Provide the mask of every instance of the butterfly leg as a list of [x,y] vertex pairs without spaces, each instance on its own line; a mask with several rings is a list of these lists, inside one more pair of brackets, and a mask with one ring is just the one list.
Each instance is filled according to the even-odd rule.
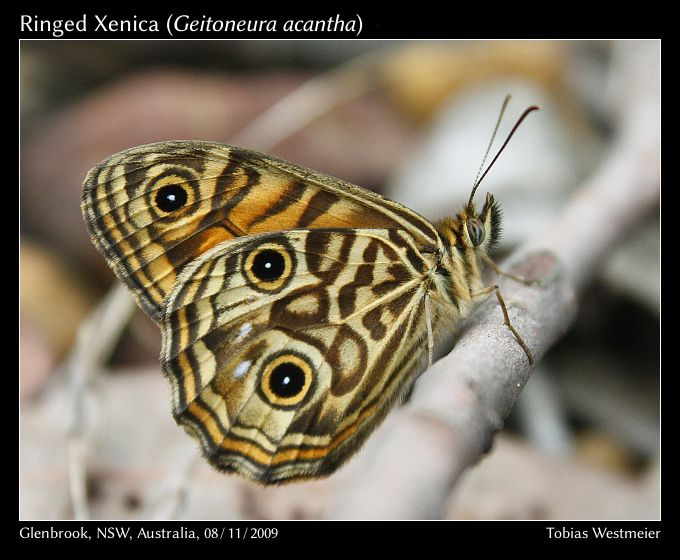
[[492,260],[488,257],[485,257],[485,261],[489,266],[496,274],[500,276],[504,276],[522,284],[527,285],[535,285],[540,284],[540,280],[528,280],[524,278],[505,272]]
[[433,365],[434,343],[433,331],[432,326],[432,318],[430,297],[429,293],[426,293],[424,298],[425,316],[427,329],[428,343],[428,368]]
[[494,285],[472,293],[471,295],[473,299],[487,294],[493,291],[496,295],[504,316],[504,323],[512,333],[517,341],[524,351],[529,361],[529,363],[533,365],[534,361],[532,353],[518,332],[511,323],[505,302],[498,286]]

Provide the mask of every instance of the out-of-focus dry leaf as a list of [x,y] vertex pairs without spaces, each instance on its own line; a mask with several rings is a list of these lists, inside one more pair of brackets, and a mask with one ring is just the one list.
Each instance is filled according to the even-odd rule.
[[37,394],[44,384],[56,363],[56,358],[53,346],[42,329],[23,315],[20,325],[20,395],[22,399]]
[[[93,302],[92,294],[86,284],[82,282],[80,277],[71,270],[57,253],[37,243],[24,239],[21,244],[20,259],[20,304],[22,315],[31,325],[40,330],[56,354],[60,355],[70,347],[79,324],[87,314]],[[31,348],[24,348],[26,352]]]
[[565,43],[550,41],[492,41],[488,42],[452,41],[454,42],[409,43],[385,62],[384,77],[395,100],[404,111],[420,119],[427,119],[433,116],[447,99],[469,86],[478,85],[482,80],[521,77],[556,91],[563,82],[562,77],[567,58]]
[[660,517],[659,486],[653,487],[654,472],[659,465],[650,467],[649,477],[636,478],[623,476],[605,469],[598,469],[574,460],[561,460],[544,454],[506,435],[501,435],[497,440],[493,451],[474,469],[470,471],[452,497],[446,516],[451,519],[654,519]]
[[635,469],[635,463],[634,458],[628,449],[611,437],[604,433],[593,430],[587,430],[581,433],[577,439],[577,451],[578,457],[582,463],[614,472],[618,472],[625,475],[632,473]]

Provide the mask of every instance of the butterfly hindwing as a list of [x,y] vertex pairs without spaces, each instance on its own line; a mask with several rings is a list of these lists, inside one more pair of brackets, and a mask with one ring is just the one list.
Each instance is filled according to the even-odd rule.
[[[280,482],[328,474],[356,450],[406,388],[423,361],[427,346],[423,302],[427,286],[425,276],[432,263],[420,253],[412,237],[404,231],[381,229],[304,229],[250,236],[219,244],[182,270],[166,303],[161,320],[163,335],[162,363],[173,388],[173,410],[176,420],[201,442],[205,456],[218,468],[239,473],[262,482]],[[403,353],[404,340],[413,351]]]
[[159,320],[164,300],[173,288],[176,277],[185,266],[219,243],[246,235],[303,228],[392,228],[406,230],[421,243],[432,243],[437,237],[433,225],[414,212],[365,189],[258,152],[211,142],[177,141],[152,144],[123,151],[107,159],[90,171],[85,180],[82,209],[93,241],[122,281],[130,288],[141,308],[155,320]]

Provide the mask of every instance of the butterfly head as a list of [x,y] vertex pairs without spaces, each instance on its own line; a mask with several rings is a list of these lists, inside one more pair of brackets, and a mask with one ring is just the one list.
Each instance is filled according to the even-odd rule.
[[456,250],[467,255],[472,251],[477,255],[488,254],[498,242],[501,232],[501,213],[500,206],[491,193],[487,193],[485,203],[478,212],[475,205],[471,200],[454,218],[446,218],[441,221],[438,229],[451,246],[451,251]]
[[475,208],[473,203],[469,204],[464,211],[465,219],[464,223],[466,236],[472,246],[477,250],[483,250],[488,251],[496,245],[500,237],[501,231],[501,214],[500,207],[491,193],[487,193],[486,199],[484,205],[479,213],[475,212]]
[[477,212],[474,202],[475,194],[480,184],[499,157],[518,128],[528,114],[540,108],[536,106],[531,106],[525,110],[515,124],[502,145],[490,163],[482,173],[488,155],[509,100],[511,96],[506,96],[490,142],[476,178],[467,204],[455,219],[445,219],[440,224],[439,230],[454,248],[468,255],[470,248],[477,255],[488,253],[498,241],[501,231],[501,214],[500,209],[492,194],[487,193],[486,200],[481,211]]

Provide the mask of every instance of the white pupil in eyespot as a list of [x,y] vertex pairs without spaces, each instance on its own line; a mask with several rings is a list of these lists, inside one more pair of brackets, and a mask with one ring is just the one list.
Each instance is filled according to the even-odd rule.
[[283,384],[286,385],[290,383],[290,377],[286,376],[282,381]]
[[173,194],[168,194],[167,196],[168,200],[174,202],[176,200],[176,196]]
[[271,262],[266,262],[268,263],[265,263],[264,267],[268,269],[272,267],[272,266]]

